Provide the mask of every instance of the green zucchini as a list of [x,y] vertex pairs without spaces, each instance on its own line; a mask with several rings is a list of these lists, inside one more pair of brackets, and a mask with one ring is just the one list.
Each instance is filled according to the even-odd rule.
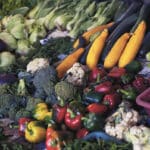
[[150,51],[150,41],[149,43],[150,39],[150,31],[148,32],[147,32],[146,36],[145,36],[141,47],[139,51],[137,56],[141,58],[145,58],[146,53]]
[[110,35],[107,40],[106,43],[106,44],[102,52],[100,59],[100,64],[101,62],[103,63],[105,58],[107,55],[109,51],[112,47],[113,45],[116,41],[123,33],[128,32],[129,32],[131,28],[135,23],[138,17],[138,15],[136,14],[134,14],[130,16],[123,20],[114,30]]
[[150,14],[150,1],[148,0],[149,1],[145,0],[143,5],[140,10],[139,16],[134,26],[132,27],[131,32],[132,34],[134,32],[138,25],[142,20],[145,20],[147,23],[148,18],[149,20]]

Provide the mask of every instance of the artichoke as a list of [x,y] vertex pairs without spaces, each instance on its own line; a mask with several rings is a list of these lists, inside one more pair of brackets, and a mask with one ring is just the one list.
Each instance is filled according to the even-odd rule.
[[17,42],[15,38],[9,33],[5,31],[3,32],[1,32],[0,35],[0,39],[6,43],[11,49],[16,49],[17,47]]
[[77,89],[74,85],[73,87],[73,84],[69,83],[66,81],[62,81],[58,82],[55,86],[55,91],[58,98],[59,100],[59,98],[64,100],[65,101],[74,99],[77,93]]
[[13,27],[10,32],[16,39],[23,39],[28,37],[28,33],[26,27],[25,29],[25,24],[18,24],[18,25]]

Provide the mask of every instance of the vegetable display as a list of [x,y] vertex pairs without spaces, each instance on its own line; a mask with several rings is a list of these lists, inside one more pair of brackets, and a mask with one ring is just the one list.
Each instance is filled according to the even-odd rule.
[[[43,1],[39,0],[34,0],[23,2],[22,4],[17,1],[10,10],[5,6],[9,6],[13,0],[8,0],[7,4],[3,5],[0,14],[0,138],[3,142],[0,142],[0,149],[9,148],[9,142],[31,145],[31,149],[64,150],[84,149],[89,150],[101,149],[110,150],[123,150],[132,149],[136,150],[141,148],[148,149],[150,144],[149,137],[149,113],[137,103],[138,96],[150,87],[149,64],[150,57],[149,46],[150,11],[149,10],[150,2],[147,0],[129,1],[121,0],[79,0],[75,1],[69,0],[47,0]],[[1,121],[6,118],[10,118],[10,124],[4,121]],[[147,74],[142,73],[147,70]],[[5,7],[6,12],[2,11]],[[14,136],[10,139],[9,135]]]

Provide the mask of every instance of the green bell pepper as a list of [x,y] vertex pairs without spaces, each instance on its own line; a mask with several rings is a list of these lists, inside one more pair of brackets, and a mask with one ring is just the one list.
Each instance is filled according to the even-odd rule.
[[94,113],[89,113],[84,117],[82,117],[84,127],[90,131],[102,130],[100,129],[102,129],[104,124],[104,120],[102,116],[100,115],[98,115]]

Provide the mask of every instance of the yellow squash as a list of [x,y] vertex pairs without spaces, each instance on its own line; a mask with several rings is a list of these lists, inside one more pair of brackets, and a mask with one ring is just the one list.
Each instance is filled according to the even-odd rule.
[[114,67],[117,63],[127,43],[130,37],[130,33],[124,33],[124,34],[120,36],[111,49],[106,57],[104,61],[104,68],[108,68],[107,69]]
[[135,31],[132,35],[123,52],[119,60],[118,66],[121,68],[125,67],[128,64],[133,60],[134,60],[138,52],[143,41],[144,36],[146,31],[146,23],[145,21],[141,21],[137,27]]
[[108,29],[104,29],[100,34],[94,41],[91,46],[86,59],[86,64],[90,70],[91,70],[97,66],[99,59],[100,56],[102,51],[105,44],[105,42],[107,38],[109,33],[108,34]]
[[[110,23],[103,25],[98,26],[89,30],[84,33],[83,33],[82,37],[84,38],[87,43],[88,43],[91,36],[92,35],[98,32],[102,31],[106,28],[111,27],[114,23],[115,22],[110,22]],[[74,42],[73,47],[73,48],[77,48],[79,44],[79,39],[78,39]]]

